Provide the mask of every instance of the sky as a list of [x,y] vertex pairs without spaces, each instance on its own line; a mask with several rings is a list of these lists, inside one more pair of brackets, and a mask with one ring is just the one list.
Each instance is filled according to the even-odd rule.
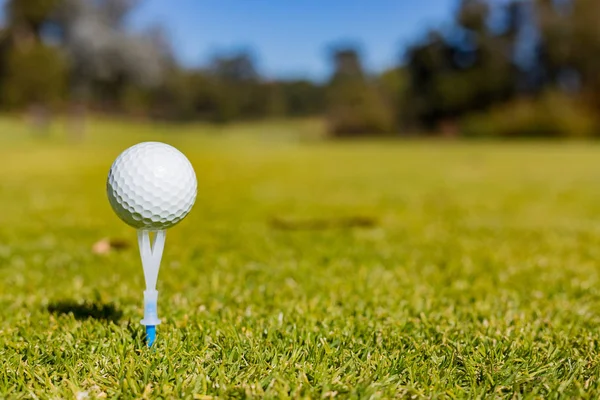
[[304,77],[312,79],[324,79],[329,72],[328,46],[349,42],[360,44],[366,67],[372,71],[380,71],[397,63],[403,47],[421,36],[427,28],[441,26],[450,20],[455,1],[449,0],[142,0],[127,22],[133,30],[139,30],[157,24],[165,27],[177,58],[186,66],[204,65],[217,51],[230,51],[241,48],[251,48],[256,56],[260,72],[269,77]]

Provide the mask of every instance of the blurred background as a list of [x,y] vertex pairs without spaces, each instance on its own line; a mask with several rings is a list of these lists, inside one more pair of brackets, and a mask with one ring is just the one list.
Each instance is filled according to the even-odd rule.
[[387,135],[394,136],[486,137],[499,138],[528,137],[595,137],[600,135],[600,2],[593,0],[433,0],[425,2],[380,0],[367,3],[359,1],[245,2],[134,0],[4,0],[0,41],[0,110],[11,113],[24,113],[41,133],[56,116],[67,115],[71,134],[84,136],[86,114],[182,123],[200,121],[217,124],[267,119],[315,118],[325,122],[322,133],[331,137]]

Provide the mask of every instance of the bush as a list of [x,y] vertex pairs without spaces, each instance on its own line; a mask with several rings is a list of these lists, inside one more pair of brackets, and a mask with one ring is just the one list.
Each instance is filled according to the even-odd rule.
[[600,132],[597,118],[584,106],[577,100],[558,93],[548,93],[538,99],[519,100],[500,107],[495,108],[487,112],[468,116],[461,121],[461,132],[463,136],[468,137],[513,138],[586,138],[599,136]]
[[12,107],[24,107],[34,103],[49,105],[55,105],[64,99],[66,88],[66,64],[58,49],[38,43],[33,43],[27,46],[12,48],[8,55],[6,63],[6,77],[2,90],[3,103]]
[[334,98],[330,103],[327,115],[328,132],[333,137],[346,137],[390,133],[393,128],[393,112],[390,106],[384,100],[381,95],[375,88],[366,85],[355,87],[346,87],[338,89],[332,97]]

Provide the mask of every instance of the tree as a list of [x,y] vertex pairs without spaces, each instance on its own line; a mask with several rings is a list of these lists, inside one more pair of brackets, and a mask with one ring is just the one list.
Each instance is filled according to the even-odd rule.
[[3,97],[6,105],[20,108],[33,105],[40,106],[46,106],[57,105],[63,97],[65,88],[66,66],[63,58],[57,50],[39,43],[28,46],[14,47],[9,52],[6,65],[6,82],[3,89]]
[[11,0],[6,3],[6,12],[9,27],[15,35],[21,39],[28,39],[32,36],[39,40],[43,27],[48,21],[49,16],[54,12],[62,0]]
[[34,126],[38,128],[45,128],[49,121],[48,107],[57,105],[63,97],[66,72],[66,64],[63,56],[58,48],[46,44],[43,39],[43,30],[50,16],[61,0],[37,0],[27,1],[11,0],[6,3],[7,23],[0,41],[0,72],[3,78],[2,87],[2,99],[5,106],[10,107],[29,108]]
[[327,92],[327,117],[330,134],[335,137],[354,136],[369,134],[379,134],[389,132],[392,128],[392,118],[391,111],[384,102],[380,94],[364,72],[358,51],[350,47],[344,47],[333,50],[334,72],[329,83]]
[[237,119],[250,119],[259,117],[264,115],[265,99],[259,99],[264,94],[261,90],[261,80],[256,68],[253,55],[247,49],[228,54],[219,54],[215,55],[209,65],[208,73],[215,83],[216,88],[215,93],[217,108],[215,116],[215,120],[219,122],[225,122]]
[[376,86],[388,108],[393,111],[391,117],[395,126],[404,128],[407,126],[402,126],[403,123],[407,118],[406,96],[407,86],[406,72],[403,67],[394,67],[384,71],[378,76],[376,78]]
[[288,81],[279,81],[281,88],[284,105],[285,114],[292,117],[301,117],[315,115],[320,115],[324,114],[325,102],[325,91],[322,86],[308,80],[292,80]]
[[556,86],[571,93],[579,91],[596,110],[600,111],[600,58],[596,55],[600,54],[600,2],[592,0],[568,0],[557,2],[546,0],[537,0],[534,2],[537,15],[539,38],[537,45],[538,66],[545,85]]
[[[527,21],[525,19],[527,5],[522,2],[515,1],[500,5],[484,0],[462,0],[456,16],[454,26],[446,32],[431,31],[425,39],[409,47],[406,57],[406,68],[408,80],[407,103],[411,108],[409,115],[416,124],[429,128],[452,127],[455,121],[470,112],[484,110],[496,104],[507,101],[515,96],[518,90],[523,74],[517,62],[517,52],[524,27]],[[489,23],[493,15],[503,17],[495,19],[499,22],[495,27]]]
[[[53,16],[52,21],[58,32],[58,39],[69,60],[69,80],[74,121],[78,131],[82,128],[81,120],[88,103],[93,98],[101,101],[104,105],[119,107],[119,103],[131,89],[131,84],[135,87],[152,87],[160,84],[167,62],[162,43],[157,43],[155,32],[150,34],[133,35],[125,29],[124,20],[137,2],[133,0],[63,0]],[[78,137],[83,132],[77,131]]]

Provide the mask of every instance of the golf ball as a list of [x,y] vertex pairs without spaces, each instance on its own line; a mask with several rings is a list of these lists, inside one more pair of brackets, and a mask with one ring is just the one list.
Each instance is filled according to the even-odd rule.
[[129,148],[120,154],[111,166],[107,182],[107,192],[110,204],[117,215],[125,222],[136,229],[159,230],[170,228],[182,220],[190,211],[195,201],[197,193],[197,182],[194,170],[188,159],[177,149],[169,145],[158,142],[143,142]]

